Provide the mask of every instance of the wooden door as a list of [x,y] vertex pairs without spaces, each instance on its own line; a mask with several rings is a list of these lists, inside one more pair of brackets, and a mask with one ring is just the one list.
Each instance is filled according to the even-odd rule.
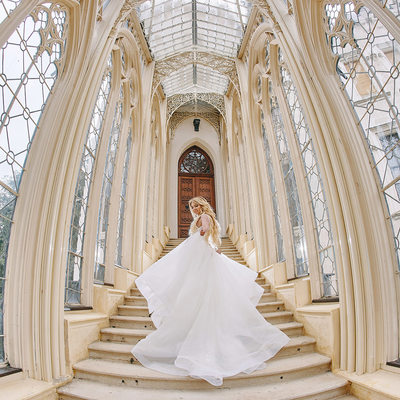
[[193,219],[189,207],[188,202],[192,197],[203,196],[211,205],[215,212],[215,199],[214,176],[213,166],[210,158],[203,150],[195,145],[184,152],[180,158],[178,166],[178,237],[183,238],[188,237],[190,225]]

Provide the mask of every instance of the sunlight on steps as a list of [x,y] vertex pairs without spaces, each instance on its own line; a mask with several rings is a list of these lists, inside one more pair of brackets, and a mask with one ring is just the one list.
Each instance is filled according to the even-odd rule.
[[[145,368],[135,359],[130,351],[135,344],[155,329],[148,312],[147,303],[137,288],[133,287],[125,298],[124,304],[118,307],[118,314],[110,317],[110,327],[102,329],[100,340],[89,345],[89,358],[74,365],[74,378],[72,382],[58,390],[61,400],[79,399],[92,400],[169,400],[175,399],[202,400],[206,398],[222,400],[292,400],[297,399],[320,400],[334,399],[355,400],[355,397],[348,395],[349,388],[346,380],[330,372],[331,359],[315,351],[315,338],[304,335],[302,324],[294,320],[292,312],[285,310],[284,303],[276,298],[265,278],[258,277],[255,281],[265,289],[257,307],[258,311],[270,322],[287,334],[291,341],[273,358],[267,361],[267,366],[250,374],[241,373],[229,378],[224,378],[224,384],[216,388],[204,380],[165,374]],[[245,261],[229,239],[223,238],[221,248],[222,252],[229,257],[245,265]],[[185,239],[170,239],[160,257],[161,258]]]

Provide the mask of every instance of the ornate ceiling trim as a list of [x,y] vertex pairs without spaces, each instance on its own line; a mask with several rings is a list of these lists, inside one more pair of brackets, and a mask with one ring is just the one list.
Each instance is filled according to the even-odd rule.
[[202,51],[187,51],[155,62],[155,70],[153,82],[153,92],[164,79],[168,77],[171,73],[191,64],[198,64],[209,67],[223,75],[227,76],[234,86],[239,90],[239,82],[235,63],[234,59],[217,55]]
[[224,96],[216,93],[201,93],[197,94],[193,93],[189,93],[185,94],[177,94],[172,96],[167,99],[167,106],[168,120],[170,119],[179,107],[192,101],[199,100],[203,101],[211,105],[226,119],[225,105],[224,100]]
[[126,24],[126,28],[131,32],[135,39],[142,57],[148,63],[152,61],[152,58],[150,50],[139,21],[137,15],[136,8],[146,0],[125,0],[125,2],[121,8],[119,14],[114,23],[114,25],[110,32],[111,37],[115,36],[120,29],[125,27],[124,23]]

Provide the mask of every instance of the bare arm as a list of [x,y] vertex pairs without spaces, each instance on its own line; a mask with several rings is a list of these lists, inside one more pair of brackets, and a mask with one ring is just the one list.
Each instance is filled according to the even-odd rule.
[[207,214],[203,214],[201,215],[201,219],[202,227],[201,225],[200,235],[203,236],[210,228],[210,218]]
[[[202,214],[201,217],[202,226],[200,231],[200,235],[203,236],[210,228],[210,217],[206,214]],[[216,248],[217,253],[220,254],[221,254],[221,250],[218,248]]]

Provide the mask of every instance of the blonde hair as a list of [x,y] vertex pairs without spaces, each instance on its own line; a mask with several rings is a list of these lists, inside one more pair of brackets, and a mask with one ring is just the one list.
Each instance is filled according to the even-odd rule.
[[[221,228],[217,220],[216,221],[216,216],[211,206],[208,202],[204,197],[198,196],[200,197],[196,197],[189,199],[189,205],[190,211],[193,217],[193,220],[190,227],[190,234],[194,233],[198,228],[196,224],[201,215],[202,214],[206,214],[211,218],[210,228],[205,234],[205,238],[208,242],[210,235],[212,240],[217,246],[221,246],[220,232]],[[198,216],[196,216],[192,209],[192,203],[195,202],[199,204],[201,209],[201,214]]]

